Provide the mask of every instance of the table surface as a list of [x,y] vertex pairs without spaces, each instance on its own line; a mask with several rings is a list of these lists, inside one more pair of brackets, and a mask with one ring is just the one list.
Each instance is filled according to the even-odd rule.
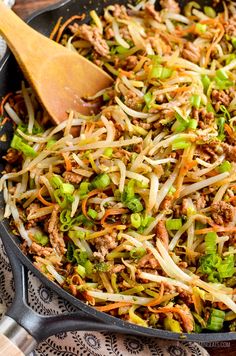
[[[16,0],[16,3],[14,7],[15,12],[20,16],[24,18],[26,17],[33,12],[39,9],[44,8],[52,4],[59,2],[58,0],[36,0],[38,1],[32,0]],[[208,346],[212,346],[211,348],[207,348],[211,356],[222,356],[226,354],[227,352],[227,356],[235,356],[236,354],[236,342],[228,342],[224,343],[220,343],[217,345],[210,345]]]

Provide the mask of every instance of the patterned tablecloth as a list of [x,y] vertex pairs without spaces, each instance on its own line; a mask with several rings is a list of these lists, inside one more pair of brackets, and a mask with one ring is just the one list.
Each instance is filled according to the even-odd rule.
[[[137,338],[133,336],[124,336],[108,333],[86,332],[69,332],[60,334],[49,338],[38,346],[37,350],[31,354],[37,356],[51,356],[55,355],[62,356],[72,356],[76,355],[91,356],[164,356],[168,355],[175,356],[186,356],[190,355],[197,356],[208,356],[207,351],[197,344],[188,342],[175,342],[157,339],[141,338]],[[65,301],[41,284],[39,280],[31,274],[29,274],[29,302],[33,309],[42,314],[49,314],[64,313],[72,310],[70,304]],[[14,284],[10,266],[7,257],[4,252],[1,241],[0,242],[0,318],[4,313],[11,303],[13,295]],[[0,37],[0,59],[6,50],[6,44]],[[3,0],[9,6],[13,6],[15,0]]]

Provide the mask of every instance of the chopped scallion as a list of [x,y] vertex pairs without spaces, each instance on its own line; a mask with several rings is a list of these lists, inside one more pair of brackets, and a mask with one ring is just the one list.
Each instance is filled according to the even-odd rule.
[[170,220],[166,220],[166,226],[167,230],[179,230],[182,226],[182,219],[168,219]]

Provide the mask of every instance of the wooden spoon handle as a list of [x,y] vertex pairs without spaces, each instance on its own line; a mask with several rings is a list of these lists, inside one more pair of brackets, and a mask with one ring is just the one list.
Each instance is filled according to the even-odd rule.
[[7,41],[9,46],[13,53],[22,49],[27,50],[27,46],[29,49],[32,42],[32,38],[31,34],[28,38],[29,31],[28,26],[10,9],[0,0],[0,33]]
[[5,335],[1,334],[0,335],[0,356],[24,356],[23,352],[6,337]]

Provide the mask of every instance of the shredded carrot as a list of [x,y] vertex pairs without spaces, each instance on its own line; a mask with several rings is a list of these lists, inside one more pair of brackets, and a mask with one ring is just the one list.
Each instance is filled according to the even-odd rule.
[[105,312],[115,309],[117,309],[121,307],[133,305],[132,304],[131,302],[116,302],[108,305],[96,307],[96,310],[100,311]]
[[73,21],[77,19],[78,20],[83,20],[85,18],[85,14],[81,15],[75,15],[70,18],[62,25],[57,34],[56,40],[54,41],[59,42],[64,31],[69,24]]
[[6,122],[10,120],[8,117],[5,117],[1,123],[0,124],[2,126],[4,126]]
[[55,36],[58,31],[62,21],[63,17],[60,17],[57,22],[52,31],[49,38],[52,40],[53,40]]
[[197,230],[195,230],[195,234],[197,235],[206,234],[210,232],[226,232],[228,233],[232,232],[236,232],[236,227],[229,226],[227,227],[216,225],[215,226],[208,228],[201,229]]
[[127,71],[123,70],[124,69],[119,69],[119,77],[125,76],[129,78],[133,78],[133,72],[129,71],[131,72]]
[[72,164],[70,159],[69,158],[69,154],[67,153],[62,153],[62,155],[64,159],[66,167],[66,171],[69,172],[73,171],[72,170]]
[[154,313],[163,313],[165,314],[170,312],[173,313],[178,313],[181,318],[185,327],[186,331],[192,331],[193,329],[193,324],[190,319],[189,317],[188,319],[186,312],[183,310],[176,307],[165,307],[157,309],[154,309],[150,307],[148,307],[149,310]]
[[101,191],[100,189],[95,189],[93,190],[89,193],[88,194],[86,198],[82,201],[82,211],[84,216],[89,220],[91,220],[87,214],[87,205],[88,199],[95,195],[102,192]]
[[0,110],[0,114],[3,115],[4,111],[4,106],[7,101],[8,101],[9,97],[13,95],[13,93],[12,92],[8,93],[5,97],[4,96],[1,102]]
[[225,130],[231,138],[235,138],[234,132],[232,128],[227,124],[225,124],[224,127]]
[[54,206],[55,204],[51,202],[46,201],[41,194],[42,194],[42,190],[44,189],[44,185],[43,188],[42,186],[38,192],[37,197],[39,201],[43,204],[47,206]]
[[108,209],[104,215],[101,221],[101,225],[105,227],[109,226],[113,226],[121,224],[119,223],[121,222],[119,222],[112,224],[107,224],[106,221],[107,217],[111,215],[119,215],[124,214],[128,212],[128,210],[124,208],[119,208],[121,209]]
[[215,48],[216,44],[220,42],[224,35],[224,29],[223,25],[219,22],[217,21],[216,23],[215,21],[214,19],[209,19],[210,20],[205,20],[200,23],[207,24],[213,23],[212,22],[212,20],[214,21],[213,24],[215,25],[217,24],[218,27],[220,27],[220,32],[217,38],[214,40],[213,41],[209,47],[206,54],[206,57],[204,66],[207,67],[207,66],[209,62],[211,53],[214,48]]
[[152,307],[157,305],[161,303],[163,295],[164,295],[164,285],[162,282],[161,285],[160,292],[159,296],[150,302],[145,305],[151,307]]

